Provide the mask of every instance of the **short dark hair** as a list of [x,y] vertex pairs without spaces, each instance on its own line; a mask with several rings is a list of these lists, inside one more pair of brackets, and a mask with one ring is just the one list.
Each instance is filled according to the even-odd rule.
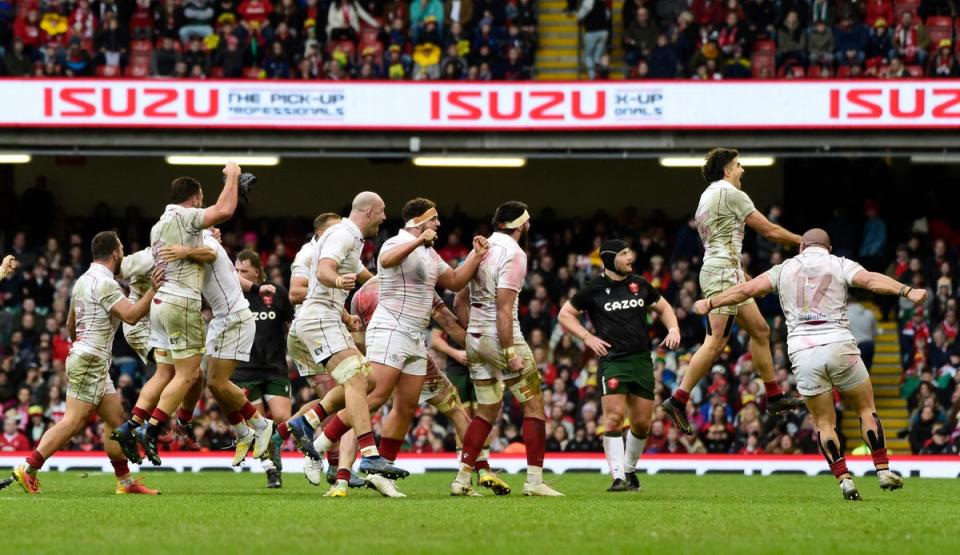
[[512,222],[522,215],[529,208],[525,203],[518,201],[508,201],[498,206],[493,217],[492,223],[495,229],[501,229],[505,223]]
[[251,249],[243,249],[237,255],[237,261],[248,261],[258,272],[260,281],[262,282],[266,281],[266,274],[263,268],[259,254],[255,251]]
[[96,234],[91,242],[91,249],[93,260],[102,260],[110,257],[120,246],[120,239],[114,231],[104,231]]
[[171,184],[171,202],[174,204],[179,204],[184,202],[198,193],[201,187],[199,181],[191,177],[176,177]]
[[330,212],[320,214],[316,217],[313,223],[314,232],[317,233],[326,227],[329,221],[336,219],[336,220],[340,220],[341,216],[335,213]]
[[431,200],[424,198],[414,198],[406,203],[403,207],[401,213],[401,217],[404,222],[422,215],[432,208],[435,208],[436,204]]
[[708,153],[705,157],[705,163],[702,169],[702,175],[707,184],[711,184],[724,178],[724,168],[739,155],[737,149],[719,148],[715,148]]

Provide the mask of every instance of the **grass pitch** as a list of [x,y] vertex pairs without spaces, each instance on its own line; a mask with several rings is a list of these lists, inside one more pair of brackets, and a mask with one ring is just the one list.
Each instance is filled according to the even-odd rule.
[[608,478],[597,474],[570,474],[553,477],[555,487],[568,495],[559,499],[522,497],[522,475],[505,475],[515,492],[508,497],[450,498],[446,490],[453,473],[418,475],[399,482],[408,499],[386,500],[371,490],[353,490],[347,499],[321,498],[327,486],[311,487],[300,474],[287,473],[283,490],[265,490],[263,474],[203,473],[198,474],[144,473],[148,485],[163,490],[161,497],[116,496],[111,474],[41,473],[44,494],[29,498],[15,483],[0,493],[0,513],[3,517],[0,554],[51,553],[73,555],[88,553],[158,554],[337,553],[483,553],[535,555],[557,553],[697,553],[703,555],[726,553],[871,554],[948,553],[956,550],[960,518],[960,480],[907,478],[903,491],[882,492],[872,477],[856,480],[865,502],[844,502],[832,477],[777,476],[773,477],[665,475],[641,476],[644,492],[607,494]]

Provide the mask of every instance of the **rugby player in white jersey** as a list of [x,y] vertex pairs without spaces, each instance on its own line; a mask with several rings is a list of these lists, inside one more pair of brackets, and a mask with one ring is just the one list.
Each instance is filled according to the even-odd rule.
[[[753,202],[742,189],[743,170],[736,149],[717,148],[707,154],[701,173],[708,186],[701,196],[696,215],[698,230],[705,252],[699,280],[704,297],[715,295],[746,281],[746,277],[741,266],[741,253],[745,224],[768,240],[790,246],[800,245],[799,236],[770,221],[755,209]],[[755,366],[765,385],[767,412],[775,414],[804,407],[801,399],[784,394],[775,378],[769,340],[770,328],[753,300],[738,305],[714,308],[708,316],[707,334],[703,344],[694,354],[676,391],[662,403],[663,408],[680,430],[691,436],[694,432],[686,417],[686,407],[690,393],[705,375],[726,346],[735,319],[750,335],[749,349]]]
[[523,285],[527,270],[527,256],[524,248],[531,224],[526,205],[517,201],[509,201],[497,207],[493,220],[494,232],[489,239],[489,248],[468,290],[457,295],[455,307],[469,302],[469,320],[466,341],[469,370],[476,389],[478,405],[464,438],[461,469],[451,485],[451,496],[477,496],[471,486],[471,477],[484,444],[500,411],[504,386],[508,387],[523,409],[522,436],[526,447],[527,463],[527,478],[523,490],[524,495],[543,496],[563,496],[542,480],[542,469],[546,446],[545,421],[540,375],[531,351],[522,335],[518,319],[518,294]]
[[803,235],[799,255],[775,266],[759,277],[717,295],[696,302],[695,311],[702,315],[719,307],[734,306],[752,298],[776,292],[786,317],[788,353],[797,382],[797,387],[814,419],[820,448],[840,486],[845,500],[861,500],[860,495],[847,468],[837,435],[833,388],[837,388],[845,401],[850,402],[859,416],[862,436],[870,448],[880,487],[887,490],[903,488],[902,478],[890,471],[882,424],[876,412],[871,381],[849,326],[846,301],[849,287],[865,288],[876,294],[901,296],[921,307],[928,296],[927,289],[914,289],[880,273],[870,272],[854,261],[832,255],[829,236],[821,229],[811,229]]
[[[382,474],[390,478],[404,477],[409,473],[387,463],[379,454],[372,430],[367,396],[370,365],[356,347],[349,328],[345,322],[345,302],[349,292],[358,284],[366,282],[373,275],[362,265],[361,256],[366,237],[374,237],[385,218],[385,204],[380,196],[372,192],[362,192],[353,199],[350,216],[327,229],[318,240],[313,255],[315,270],[311,278],[308,294],[296,322],[296,333],[306,346],[316,364],[324,365],[343,391],[335,390],[327,395],[343,395],[346,409],[343,414],[343,423],[355,430],[358,446],[362,456],[359,469],[369,474]],[[281,427],[296,436],[298,447],[318,459],[319,454],[313,451],[314,429],[327,415],[313,412],[324,408],[322,402],[303,417],[294,418]]]
[[73,343],[66,362],[67,386],[66,412],[61,420],[43,434],[36,448],[23,465],[14,469],[13,477],[28,494],[40,493],[40,484],[36,474],[47,459],[64,446],[88,424],[90,414],[96,412],[105,424],[104,445],[118,481],[116,494],[159,494],[132,477],[119,445],[110,439],[111,432],[123,422],[123,407],[109,375],[113,340],[120,321],[132,324],[147,316],[150,306],[163,275],[159,269],[152,273],[152,285],[135,303],[126,298],[114,276],[119,273],[123,254],[123,247],[115,232],[108,231],[96,234],[91,245],[93,262],[87,272],[77,279],[72,291],[67,326]]

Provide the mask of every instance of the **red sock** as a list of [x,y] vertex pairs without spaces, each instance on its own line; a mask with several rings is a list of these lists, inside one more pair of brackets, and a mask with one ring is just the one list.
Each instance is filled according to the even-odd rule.
[[771,381],[769,382],[764,382],[764,385],[767,398],[770,398],[783,395],[783,392],[779,385],[777,381]]
[[[334,443],[340,440],[343,435],[351,428],[345,424],[338,415],[334,415],[323,429],[323,432],[330,441]],[[370,437],[372,443],[373,437],[371,432]],[[365,446],[360,445],[361,448]],[[359,443],[359,437],[358,439],[358,445]]]
[[252,419],[257,413],[257,409],[248,401],[238,411],[245,420]]
[[313,412],[318,416],[320,423],[324,420],[329,416],[321,404],[318,404],[312,408]]
[[39,451],[35,450],[26,458],[26,463],[32,468],[37,470],[41,469],[45,461],[45,458]]
[[872,451],[872,457],[874,465],[877,470],[885,470],[889,468],[889,460],[886,448],[876,449],[877,450]]
[[326,452],[326,456],[329,467],[339,467],[339,449],[333,448]]
[[376,447],[375,439],[372,431],[361,435],[357,437],[357,441],[359,450],[362,451],[365,449],[372,447]]
[[121,478],[130,474],[128,466],[128,461],[125,459],[120,459],[118,460],[111,460],[111,463],[114,469],[115,475],[117,478]]
[[282,439],[286,440],[290,437],[291,433],[288,427],[286,422],[282,422],[277,426],[277,430]]
[[492,428],[492,424],[479,417],[474,417],[471,422],[466,431],[463,438],[462,459],[463,464],[475,469],[477,466],[477,459],[482,449],[484,443]]
[[845,459],[841,457],[834,462],[830,464],[830,468],[835,477],[839,479],[843,475],[848,473],[848,471]]
[[403,439],[397,439],[382,437],[381,436],[379,448],[380,455],[387,460],[392,462],[396,461],[400,449],[403,443]]
[[243,417],[239,411],[234,411],[226,415],[228,421],[231,425],[235,425],[240,423],[244,421]]
[[689,400],[689,393],[681,389],[677,389],[677,390],[673,392],[672,397],[674,400],[678,402],[682,405],[686,405]]
[[191,422],[193,418],[193,411],[180,408],[177,413],[177,417],[180,422],[185,424]]
[[169,415],[160,409],[159,408],[155,408],[150,416],[157,421],[157,426],[162,427],[169,419]]
[[336,480],[340,480],[349,481],[351,477],[351,473],[350,469],[344,468],[338,468],[336,475]]
[[140,421],[140,423],[146,422],[150,418],[150,414],[146,410],[136,406],[131,411],[132,416]]
[[545,428],[545,421],[536,418],[525,417],[523,421],[522,430],[522,435],[524,443],[526,447],[527,461],[528,466],[542,467],[544,462],[545,444],[546,439]]
[[490,470],[490,465],[488,461],[486,460],[480,460],[482,461],[477,461],[476,464],[475,469],[478,470]]

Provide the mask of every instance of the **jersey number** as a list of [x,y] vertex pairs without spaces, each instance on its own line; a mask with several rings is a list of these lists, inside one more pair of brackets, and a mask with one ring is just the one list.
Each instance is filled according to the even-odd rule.
[[797,306],[802,308],[805,311],[809,309],[817,309],[832,282],[832,275],[828,274],[812,279],[816,284],[816,288],[808,305],[806,299],[806,290],[809,279],[805,276],[801,275],[797,275]]

